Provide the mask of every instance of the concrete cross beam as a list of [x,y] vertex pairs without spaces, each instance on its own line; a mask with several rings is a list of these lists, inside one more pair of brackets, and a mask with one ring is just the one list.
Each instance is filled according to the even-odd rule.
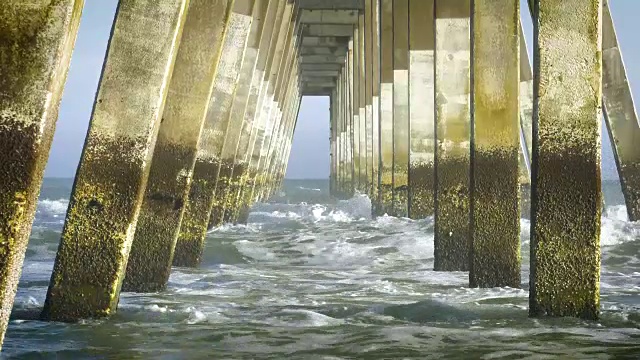
[[300,14],[300,22],[304,23],[325,24],[356,24],[358,21],[358,10],[302,10]]
[[299,68],[303,71],[339,71],[343,68],[343,64],[333,63],[301,63]]
[[332,47],[311,47],[303,46],[301,49],[301,55],[324,55],[343,56],[347,53],[348,49],[346,46]]
[[345,60],[345,56],[323,55],[304,55],[300,58],[302,64],[309,63],[331,63],[342,64]]
[[298,0],[298,6],[302,9],[311,9],[315,10],[322,9],[356,9],[360,10],[364,8],[364,0]]
[[333,37],[327,36],[305,36],[302,40],[301,45],[307,47],[336,47],[341,46],[348,47],[349,36],[343,36],[339,37],[337,36]]
[[353,35],[353,25],[335,24],[303,24],[303,36],[318,36],[341,37],[347,37]]
[[305,71],[302,71],[303,78],[305,76],[326,77],[330,77],[334,78],[339,76],[339,70],[323,70],[325,71],[319,70],[309,70]]

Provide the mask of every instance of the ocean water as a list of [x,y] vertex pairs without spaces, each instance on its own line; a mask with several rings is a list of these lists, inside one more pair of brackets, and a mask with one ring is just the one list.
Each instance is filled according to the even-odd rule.
[[602,219],[602,244],[603,258],[601,292],[602,314],[600,321],[586,321],[570,318],[528,318],[529,219],[521,219],[523,281],[520,288],[469,289],[467,272],[433,272],[433,218],[417,221],[402,218],[384,217],[370,219],[370,200],[363,195],[339,202],[328,197],[328,181],[287,181],[281,193],[272,202],[255,206],[246,225],[224,226],[209,232],[203,263],[199,269],[175,268],[166,291],[152,294],[122,294],[117,314],[108,319],[86,320],[73,324],[27,320],[42,309],[73,179],[45,179],[14,309],[0,359],[71,359],[401,359],[405,358],[428,359],[565,359],[640,359],[640,224],[627,221],[618,183],[605,183],[606,209]]

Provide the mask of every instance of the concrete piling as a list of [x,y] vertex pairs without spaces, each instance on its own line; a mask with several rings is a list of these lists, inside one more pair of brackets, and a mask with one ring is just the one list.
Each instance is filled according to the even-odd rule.
[[609,6],[609,0],[604,0],[603,7],[602,39],[603,53],[603,87],[604,111],[605,119],[609,135],[612,140],[614,157],[617,165],[621,185],[627,208],[629,220],[634,221],[640,220],[640,145],[640,125],[634,102],[627,77],[625,65],[622,56]]
[[422,219],[434,214],[434,174],[435,130],[434,119],[435,115],[434,106],[434,67],[435,45],[434,20],[434,0],[410,0],[409,21],[410,42],[409,51],[409,99],[410,107],[409,111],[410,131],[410,159],[408,183],[408,214],[411,219]]
[[189,193],[174,254],[173,265],[193,267],[198,266],[204,246],[204,242],[211,212],[217,200],[215,196],[216,181],[220,168],[220,156],[229,119],[229,113],[238,82],[251,27],[252,17],[253,1],[245,0],[235,0],[228,24],[212,92],[199,144]]
[[393,11],[393,75],[394,79],[393,90],[393,208],[394,216],[403,217],[408,217],[408,176],[410,139],[409,132],[409,37],[409,0],[394,0]]
[[435,191],[434,268],[438,271],[469,271],[469,256],[471,241],[469,230],[470,210],[470,0],[436,0],[435,10],[436,22],[436,78],[435,82],[436,136],[435,170],[436,182]]
[[18,285],[44,171],[48,157],[60,103],[77,34],[84,2],[80,0],[72,0],[26,4],[20,0],[8,0],[3,3],[0,13],[0,62],[0,167],[2,178],[0,185],[0,350],[2,345]]
[[229,110],[227,124],[220,156],[220,169],[217,179],[214,197],[216,198],[211,213],[209,225],[218,226],[225,222],[229,222],[234,215],[236,202],[232,197],[232,189],[239,187],[233,174],[241,172],[241,168],[236,168],[236,152],[243,128],[245,127],[244,120],[245,111],[257,62],[265,18],[271,6],[271,12],[274,16],[277,9],[276,1],[262,0],[254,1],[253,10],[253,20],[249,34],[248,44],[245,51],[243,62],[240,69],[237,87]]
[[76,177],[42,315],[43,320],[72,321],[84,318],[105,316],[115,312],[148,176],[151,159],[187,11],[188,0],[144,1],[125,1],[119,4],[83,153]]
[[471,287],[501,287],[508,286],[516,288],[520,286],[520,218],[519,195],[520,191],[519,166],[520,133],[519,120],[520,55],[519,40],[519,3],[512,1],[474,1],[472,10],[473,36],[473,71],[472,92],[473,104],[471,154],[471,235],[472,241],[469,280]]
[[145,292],[161,291],[165,288],[170,274],[174,251],[189,189],[199,141],[210,100],[226,27],[233,1],[221,1],[191,0],[178,53],[155,148],[146,189],[128,262],[122,291]]
[[394,56],[394,38],[393,34],[394,18],[394,0],[380,0],[381,4],[380,27],[381,25],[380,40],[380,66],[381,70],[380,101],[380,148],[379,203],[379,215],[387,214],[394,215],[393,202],[393,166],[394,154],[393,147],[394,139],[393,135],[394,127],[394,72],[393,68]]
[[531,268],[530,279],[530,315],[575,316],[587,319],[598,319],[599,313],[601,183],[600,168],[600,155],[602,87],[601,38],[602,0],[535,0],[534,5],[534,54],[535,64],[532,175]]

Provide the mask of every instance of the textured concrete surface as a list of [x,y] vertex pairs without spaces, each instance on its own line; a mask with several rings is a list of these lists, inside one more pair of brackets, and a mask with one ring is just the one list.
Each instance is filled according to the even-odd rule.
[[190,186],[199,140],[210,100],[226,27],[233,1],[214,2],[203,0],[191,0],[178,53],[154,152],[147,186],[128,262],[123,291],[150,292],[163,291],[169,278],[175,246]]
[[434,159],[435,147],[434,74],[435,39],[434,18],[434,0],[410,0],[409,19],[410,42],[409,51],[409,71],[410,85],[409,89],[410,155],[408,186],[408,216],[413,219],[423,219],[434,214]]
[[472,11],[474,40],[473,49],[473,102],[471,182],[471,233],[472,241],[469,280],[471,287],[507,287],[518,288],[520,284],[520,209],[519,204],[520,186],[519,175],[520,139],[519,116],[520,59],[519,36],[519,2],[490,1],[474,2]]
[[213,89],[199,145],[190,189],[173,258],[173,265],[195,267],[200,262],[211,211],[215,207],[217,199],[215,193],[217,178],[222,165],[220,157],[229,119],[229,114],[238,82],[251,27],[253,2],[248,0],[236,0],[233,7],[222,48],[222,54],[219,62]]
[[381,0],[381,7],[380,60],[381,75],[380,96],[380,171],[379,207],[377,215],[393,215],[394,211],[393,206],[393,144],[394,114],[393,103],[394,99],[393,44],[393,0]]
[[600,156],[602,87],[601,36],[602,2],[598,0],[546,0],[536,2],[535,15],[539,20],[536,25],[538,37],[534,46],[537,72],[534,94],[534,134],[533,153],[530,300],[530,315],[575,316],[587,319],[598,319],[599,313],[601,192]]
[[450,271],[465,271],[469,269],[469,253],[471,242],[469,230],[470,202],[470,35],[470,0],[436,0],[436,83],[435,87],[436,125],[436,149],[435,170],[436,174],[434,248],[435,270]]
[[108,51],[80,164],[77,173],[42,315],[44,319],[60,321],[75,321],[79,319],[110,315],[116,311],[119,295],[148,177],[151,159],[187,11],[188,0],[166,0],[160,1],[140,0],[119,3]]
[[0,186],[0,350],[14,300],[35,213],[37,200],[58,114],[58,110],[80,21],[83,4],[83,0],[43,1],[37,4],[26,4],[20,0],[4,1],[0,12],[0,82],[0,172],[2,179]]

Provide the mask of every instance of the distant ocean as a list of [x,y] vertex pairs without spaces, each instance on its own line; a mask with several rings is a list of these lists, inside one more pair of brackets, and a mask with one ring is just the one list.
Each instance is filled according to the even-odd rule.
[[371,220],[371,201],[361,194],[343,202],[330,199],[327,180],[288,180],[275,200],[254,206],[247,225],[226,225],[209,232],[203,263],[199,269],[175,268],[167,291],[149,294],[122,294],[117,314],[108,319],[86,320],[76,324],[52,323],[28,320],[20,314],[37,313],[43,305],[73,180],[49,178],[44,182],[15,306],[0,358],[5,359],[338,359],[436,359],[525,359],[640,359],[640,223],[628,222],[618,182],[605,182],[606,210],[602,218],[602,317],[596,322],[567,318],[528,318],[529,219],[521,219],[523,274],[521,288],[469,289],[467,272],[433,273],[433,218],[418,221],[384,216]]

